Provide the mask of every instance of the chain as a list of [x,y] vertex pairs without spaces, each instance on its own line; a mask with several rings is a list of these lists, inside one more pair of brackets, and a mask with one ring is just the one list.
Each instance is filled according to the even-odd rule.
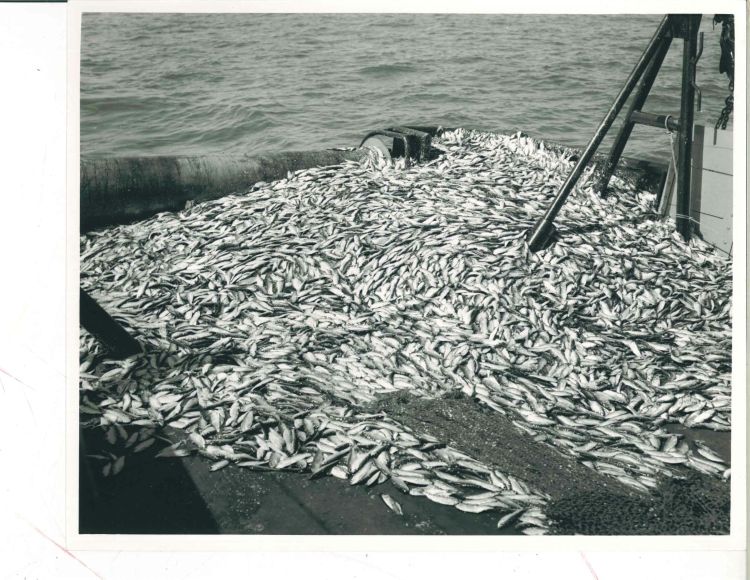
[[719,67],[720,73],[726,73],[729,78],[729,96],[725,99],[725,104],[717,121],[715,126],[715,130],[722,129],[726,129],[730,116],[733,111],[734,69],[734,15],[715,15],[713,21],[714,26],[718,23],[722,23],[722,30],[720,40],[721,54]]
[[[725,100],[725,104],[717,121],[714,129],[726,129],[730,116],[733,111],[733,96],[731,93]],[[729,87],[729,91],[733,93],[733,82],[730,82]]]

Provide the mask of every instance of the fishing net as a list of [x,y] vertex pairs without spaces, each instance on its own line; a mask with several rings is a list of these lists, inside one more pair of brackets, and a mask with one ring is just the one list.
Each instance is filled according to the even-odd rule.
[[[719,480],[729,478],[729,465],[708,446],[692,444],[664,428],[669,422],[727,432],[731,427],[731,263],[698,238],[686,243],[651,211],[655,196],[615,177],[609,198],[601,199],[583,178],[558,219],[559,242],[543,252],[529,253],[524,237],[570,171],[572,151],[552,149],[531,138],[458,129],[433,141],[444,154],[433,161],[408,167],[376,159],[296,172],[277,182],[257,184],[252,190],[137,223],[93,232],[81,237],[81,285],[140,340],[146,353],[120,361],[110,360],[91,336],[81,332],[81,424],[107,430],[110,438],[147,450],[164,424],[184,431],[184,438],[161,452],[166,456],[197,453],[211,459],[211,470],[230,466],[301,471],[374,487],[390,479],[404,492],[468,511],[495,511],[502,526],[514,521],[530,534],[548,531],[548,493],[433,436],[409,428],[384,412],[365,409],[385,394],[403,391],[427,399],[459,392],[513,425],[519,432],[638,494],[648,495],[686,468]],[[109,475],[124,468],[126,455],[98,457]],[[125,427],[147,433],[133,438]]]

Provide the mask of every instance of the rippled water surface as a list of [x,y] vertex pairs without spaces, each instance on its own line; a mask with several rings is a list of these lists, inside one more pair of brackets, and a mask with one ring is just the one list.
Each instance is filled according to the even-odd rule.
[[[358,145],[362,135],[371,129],[400,124],[463,126],[490,130],[519,129],[536,136],[576,146],[586,144],[659,24],[660,15],[614,16],[563,15],[217,14],[84,14],[81,55],[81,149],[84,156],[237,153],[255,153]],[[713,30],[710,16],[705,16],[700,29],[706,33],[705,51],[699,63],[698,82],[703,91],[703,111],[697,114],[697,121],[713,126],[727,95],[727,77],[718,73],[720,27]],[[644,110],[679,115],[682,41],[675,41]],[[625,153],[633,157],[665,159],[670,139],[663,130],[638,127]]]

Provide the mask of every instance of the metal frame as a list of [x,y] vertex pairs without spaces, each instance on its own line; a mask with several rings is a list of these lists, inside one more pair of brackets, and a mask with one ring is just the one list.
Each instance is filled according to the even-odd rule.
[[432,135],[440,133],[441,128],[427,127],[400,126],[370,131],[365,135],[360,144],[360,149],[369,140],[374,137],[383,136],[392,139],[393,143],[390,152],[393,157],[403,157],[410,161],[421,162],[435,157],[436,153],[431,146]]
[[701,16],[688,15],[682,19],[684,45],[683,52],[683,69],[681,99],[680,126],[678,146],[677,169],[677,193],[676,222],[677,230],[686,241],[690,238],[692,231],[690,212],[691,154],[693,134],[695,95],[695,74],[697,58],[697,37]]
[[639,87],[627,112],[626,119],[617,136],[604,166],[602,175],[598,184],[599,190],[604,193],[620,159],[622,153],[636,123],[655,125],[661,117],[640,110],[644,104],[671,44],[673,38],[684,38],[680,123],[670,125],[668,117],[661,116],[665,126],[679,131],[677,229],[687,241],[691,236],[690,215],[690,162],[696,90],[700,91],[695,82],[695,66],[700,54],[697,47],[698,33],[701,15],[666,15],[605,116],[598,127],[589,143],[548,209],[529,231],[527,237],[530,250],[535,252],[548,246],[553,242],[556,232],[553,222],[577,182],[636,85],[640,81]]

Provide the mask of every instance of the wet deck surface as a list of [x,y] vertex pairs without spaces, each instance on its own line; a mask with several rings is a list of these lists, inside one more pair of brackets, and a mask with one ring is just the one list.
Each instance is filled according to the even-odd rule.
[[[80,533],[199,534],[413,534],[492,535],[521,533],[517,528],[496,529],[497,513],[471,514],[418,497],[403,494],[388,482],[373,487],[355,486],[330,476],[313,479],[303,473],[249,470],[230,466],[211,473],[208,460],[195,456],[167,459],[154,457],[154,451],[127,454],[125,468],[115,476],[104,477],[95,463],[85,460],[86,455],[108,447],[99,430],[84,430],[80,480]],[[375,405],[416,431],[429,433],[510,474],[521,477],[547,494],[562,507],[596,496],[598,503],[613,503],[607,510],[616,512],[623,500],[640,506],[651,499],[624,486],[615,479],[597,473],[519,432],[503,417],[483,411],[475,402],[462,398],[431,400],[400,396],[384,398]],[[673,426],[669,430],[686,435],[687,441],[704,440],[729,463],[730,434]],[[717,505],[728,500],[728,484],[707,479],[697,481],[699,491],[716,497]],[[386,492],[400,503],[405,514],[401,517],[388,509],[380,496]],[[175,442],[182,435],[176,429],[165,432]]]
[[[311,480],[307,474],[252,471],[231,466],[213,473],[209,471],[210,462],[200,457],[159,459],[146,452],[128,457],[126,467],[116,476],[103,477],[95,465],[81,461],[80,510],[80,533],[198,534],[432,534],[458,534],[463,535],[520,533],[512,528],[500,530],[496,527],[497,515],[464,513],[452,507],[436,504],[424,498],[405,495],[388,483],[372,487],[352,486],[331,476]],[[389,510],[381,498],[382,493],[387,493],[401,504],[405,515],[400,516]],[[95,432],[87,431],[84,435],[88,449],[95,449],[103,444]]]

